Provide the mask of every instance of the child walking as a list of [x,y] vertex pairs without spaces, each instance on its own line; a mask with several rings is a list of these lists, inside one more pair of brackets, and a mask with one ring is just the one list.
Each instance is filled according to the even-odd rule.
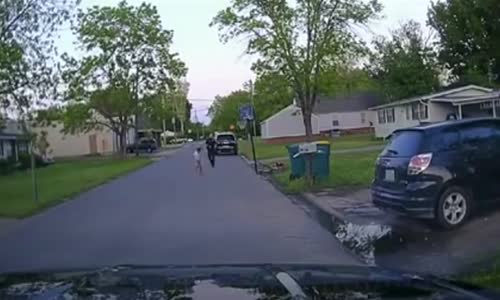
[[201,161],[201,147],[197,147],[193,155],[195,162],[195,168],[199,175],[203,175],[203,173]]

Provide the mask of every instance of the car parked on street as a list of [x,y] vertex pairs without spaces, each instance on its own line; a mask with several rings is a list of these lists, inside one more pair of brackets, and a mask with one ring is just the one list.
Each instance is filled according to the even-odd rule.
[[216,153],[219,154],[229,153],[230,154],[237,155],[238,153],[238,142],[236,137],[234,133],[230,132],[223,132],[219,133],[215,133],[216,148]]
[[138,142],[130,145],[128,145],[126,149],[127,153],[144,152],[144,151],[150,153],[156,151],[158,147],[157,144],[156,140],[152,138],[140,138]]
[[478,118],[424,125],[413,128],[398,130],[393,133],[388,144],[377,159],[374,179],[371,191],[374,205],[382,209],[418,218],[434,219],[442,227],[450,229],[462,225],[471,214],[473,208],[484,206],[500,196],[500,139],[500,120],[491,118]]

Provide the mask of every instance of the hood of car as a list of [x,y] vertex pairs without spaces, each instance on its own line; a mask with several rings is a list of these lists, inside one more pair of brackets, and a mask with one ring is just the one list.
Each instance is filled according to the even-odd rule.
[[323,299],[380,299],[407,296],[411,299],[433,299],[437,295],[449,295],[457,299],[468,299],[472,296],[486,295],[487,291],[440,279],[368,267],[323,266],[313,265],[214,265],[208,266],[121,266],[97,270],[12,274],[0,275],[0,299],[79,299],[83,297],[87,299],[262,299],[306,299],[310,298]]

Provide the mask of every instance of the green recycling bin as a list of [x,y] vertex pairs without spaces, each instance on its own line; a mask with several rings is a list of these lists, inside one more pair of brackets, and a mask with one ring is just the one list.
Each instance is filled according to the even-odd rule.
[[317,151],[314,155],[313,162],[313,177],[321,179],[328,178],[330,175],[330,143],[326,141],[316,142],[317,146]]
[[[329,142],[317,142],[317,152],[313,154],[313,177],[321,179],[329,177],[330,173],[330,146]],[[306,170],[305,155],[299,155],[299,144],[287,145],[290,162],[290,178],[291,180],[303,177],[305,176]]]
[[289,154],[290,166],[290,180],[297,179],[303,177],[305,174],[305,159],[303,155],[299,155],[299,145],[297,144],[294,144],[286,146]]

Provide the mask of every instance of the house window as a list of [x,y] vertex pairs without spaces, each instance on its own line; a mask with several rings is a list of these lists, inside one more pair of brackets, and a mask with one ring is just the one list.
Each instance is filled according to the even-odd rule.
[[396,122],[395,121],[395,112],[394,108],[390,108],[386,109],[380,110],[378,112],[378,116],[379,124],[392,123]]
[[428,106],[422,103],[415,103],[413,104],[412,105],[412,120],[423,120],[428,119]]
[[27,154],[28,152],[28,146],[26,142],[19,142],[18,145],[18,151],[19,153],[23,153]]
[[392,109],[387,109],[386,111],[387,119],[387,123],[394,123],[395,121],[395,112],[394,108],[390,108]]
[[361,123],[364,124],[366,123],[366,114],[365,112],[361,112]]
[[379,110],[377,111],[378,115],[378,123],[381,124],[385,124],[386,122],[385,114],[385,110]]
[[333,126],[336,127],[334,126],[339,126],[339,121],[337,120],[333,120],[332,123]]
[[411,105],[407,105],[405,106],[406,112],[406,120],[411,120],[411,110],[412,106]]

